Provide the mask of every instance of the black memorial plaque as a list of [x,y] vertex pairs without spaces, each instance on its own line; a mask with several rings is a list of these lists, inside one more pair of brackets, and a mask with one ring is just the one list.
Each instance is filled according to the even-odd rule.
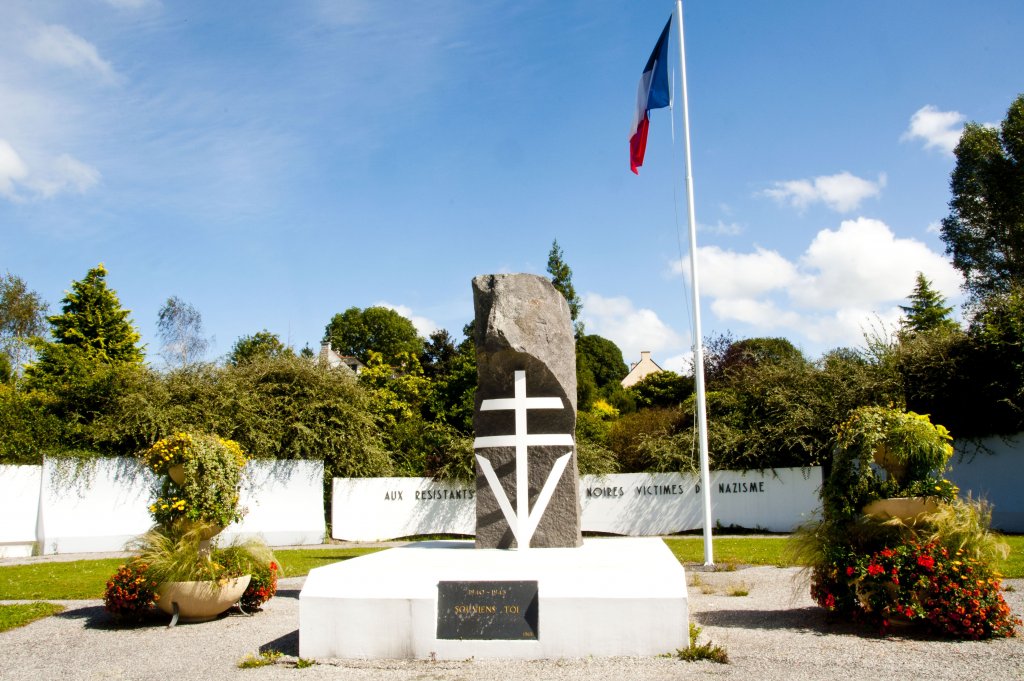
[[535,640],[539,638],[538,623],[538,581],[440,581],[438,585],[438,597],[437,638],[461,640]]

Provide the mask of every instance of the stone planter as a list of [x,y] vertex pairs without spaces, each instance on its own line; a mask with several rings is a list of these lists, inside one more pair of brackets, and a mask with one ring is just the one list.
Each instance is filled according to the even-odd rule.
[[896,480],[902,482],[907,469],[907,463],[899,458],[891,451],[887,445],[883,442],[876,446],[873,457],[876,464],[886,471],[891,478]]
[[866,505],[862,510],[865,515],[884,520],[898,518],[907,523],[919,522],[923,517],[938,511],[938,503],[935,499],[928,497],[895,497],[893,498],[876,500]]
[[170,478],[178,487],[182,487],[184,483],[184,468],[183,464],[174,464],[167,469],[167,473]]
[[167,582],[160,585],[158,589],[159,598],[156,602],[159,609],[168,614],[177,616],[176,622],[200,622],[212,620],[225,611],[238,601],[248,586],[251,576],[246,575],[229,580],[222,585],[214,581]]

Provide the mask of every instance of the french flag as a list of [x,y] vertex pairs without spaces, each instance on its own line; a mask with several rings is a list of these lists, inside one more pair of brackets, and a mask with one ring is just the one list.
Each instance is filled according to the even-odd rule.
[[670,16],[646,65],[638,86],[637,105],[630,136],[630,166],[633,173],[638,175],[638,168],[643,164],[647,140],[650,110],[670,106],[670,96],[667,66],[668,39],[671,22]]

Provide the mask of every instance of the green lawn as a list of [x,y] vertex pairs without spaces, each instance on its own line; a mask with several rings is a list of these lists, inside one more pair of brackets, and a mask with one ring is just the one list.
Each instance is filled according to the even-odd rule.
[[[119,558],[65,562],[38,563],[27,565],[0,566],[0,600],[69,600],[102,598],[106,582],[124,560]],[[728,537],[714,539],[714,560],[717,565],[743,564],[787,566],[786,537]],[[287,577],[305,576],[313,568],[382,550],[378,548],[281,549],[275,553]],[[664,541],[681,563],[703,563],[703,541],[701,536],[669,537]],[[1011,548],[1010,557],[998,567],[1006,578],[1024,578],[1024,536],[1012,536],[1004,538]]]
[[103,598],[106,581],[118,570],[124,559],[110,559],[39,563],[0,567],[0,600],[70,600]]
[[0,632],[23,626],[35,621],[63,611],[65,607],[57,604],[40,602],[21,604],[0,605]]
[[[744,564],[786,566],[785,553],[787,537],[729,537],[725,538],[713,538],[713,556],[715,564]],[[668,538],[664,540],[678,560],[683,563],[704,563],[703,536],[688,536]]]
[[[713,557],[716,565],[743,564],[785,566],[789,565],[786,547],[787,537],[728,537],[713,539]],[[664,540],[681,563],[704,563],[703,538],[698,536],[668,538]],[[1002,538],[1010,547],[1009,557],[999,565],[998,569],[1006,578],[1024,578],[1024,535],[1015,535]]]
[[[126,560],[122,559],[102,559],[65,562],[52,562],[0,567],[0,600],[70,600],[103,598],[106,582]],[[275,553],[287,577],[304,576],[313,568],[381,550],[376,548],[341,548],[337,549],[304,549],[282,550]]]
[[275,551],[275,555],[280,562],[286,577],[306,576],[311,569],[322,566],[375,552],[381,550],[380,548],[339,548],[337,549],[296,549]]

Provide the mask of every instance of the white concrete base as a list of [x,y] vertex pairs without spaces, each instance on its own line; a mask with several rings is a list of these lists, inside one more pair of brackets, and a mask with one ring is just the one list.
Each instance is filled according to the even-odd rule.
[[[645,656],[671,652],[688,644],[688,604],[684,569],[659,538],[586,539],[583,547],[575,549],[532,549],[525,551],[477,550],[471,542],[445,541],[426,542],[392,549],[311,570],[300,595],[300,655],[305,658],[418,659],[512,658],[531,659],[594,656]],[[439,581],[538,581],[538,638],[534,640],[450,640],[437,638]]]

